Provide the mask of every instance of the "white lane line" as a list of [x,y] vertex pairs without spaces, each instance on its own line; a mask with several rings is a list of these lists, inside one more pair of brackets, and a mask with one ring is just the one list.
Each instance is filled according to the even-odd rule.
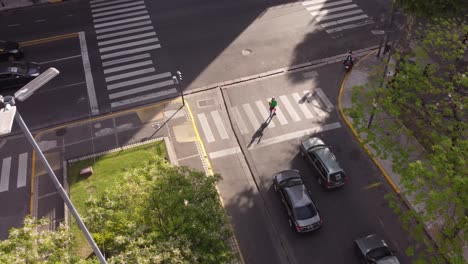
[[[124,25],[113,27],[102,29],[97,30],[95,31],[98,35],[102,33],[114,31],[120,30],[128,28],[136,27],[144,25],[147,25],[153,23],[150,21],[141,21],[143,22],[138,22],[125,25]],[[106,36],[108,35],[104,35],[102,36]]]
[[42,22],[47,21],[45,19],[41,19],[39,20],[35,20],[34,22],[38,23],[36,22]]
[[151,59],[146,61],[139,62],[137,63],[127,64],[122,66],[111,68],[106,69],[104,70],[104,74],[112,73],[115,72],[129,69],[143,66],[147,65],[151,65],[152,63]]
[[97,39],[99,40],[107,38],[131,34],[144,31],[154,30],[153,26],[148,26],[146,27],[138,28],[124,31],[120,31],[115,33],[111,33],[102,35],[97,35]]
[[252,144],[248,149],[250,150],[266,146],[275,144],[293,139],[294,139],[306,136],[311,136],[309,135],[329,130],[340,128],[342,126],[337,122],[329,124],[328,124],[321,126],[317,126],[312,128],[294,132],[286,134],[276,137],[263,140],[260,143],[256,144]]
[[324,15],[329,14],[329,13],[338,11],[343,10],[354,8],[355,8],[359,7],[355,4],[351,4],[351,5],[342,6],[340,7],[327,9],[319,11],[309,13],[314,16],[319,15]]
[[117,64],[125,63],[131,61],[147,58],[151,57],[150,56],[150,54],[146,53],[145,54],[135,55],[136,56],[127,57],[110,61],[103,62],[102,65],[105,67]]
[[313,116],[312,114],[306,106],[305,103],[306,102],[300,103],[302,100],[299,94],[297,93],[293,93],[292,95],[295,101],[297,102],[300,109],[303,113],[306,118],[306,119],[310,119],[314,117]]
[[339,5],[347,3],[352,3],[352,1],[350,0],[344,0],[340,1],[328,3],[312,6],[305,8],[309,11],[315,10],[320,9],[318,10],[323,10],[323,8],[327,8],[333,6]]
[[108,7],[99,8],[95,9],[91,9],[92,14],[93,13],[96,13],[109,10],[122,8],[125,7],[133,6],[137,5],[144,4],[144,1],[138,1],[134,2],[125,4],[116,5]]
[[324,104],[328,110],[333,108],[333,105],[324,93],[322,89],[320,88],[316,88],[318,89],[315,89],[316,94],[320,97],[321,100]]
[[308,1],[303,1],[302,4],[303,6],[312,5],[313,5],[326,2],[329,0],[310,0]]
[[224,123],[220,116],[218,111],[211,111],[211,113],[210,113],[217,129],[221,138],[224,139],[228,139],[229,137],[227,132],[224,126]]
[[243,108],[254,130],[255,131],[260,128],[260,124],[255,115],[252,109],[249,104],[243,104]]
[[238,147],[233,147],[235,148],[230,148],[214,152],[209,153],[209,155],[210,159],[214,159],[222,157],[239,153],[241,153],[241,149]]
[[113,1],[107,1],[100,3],[91,3],[91,8],[95,8],[97,7],[109,5],[113,4],[117,4],[126,2],[130,2],[134,0],[115,0]]
[[207,142],[211,142],[215,141],[215,140],[208,122],[206,117],[204,113],[201,113],[197,114],[199,121]]
[[337,25],[345,23],[352,21],[368,18],[368,16],[364,14],[363,15],[351,17],[349,18],[338,20],[326,23],[319,24],[323,27],[327,27],[335,25]]
[[151,67],[152,68],[148,68],[134,71],[121,74],[115,75],[105,78],[105,82],[109,82],[122,79],[131,77],[148,73],[155,72],[155,68]]
[[26,186],[27,171],[28,165],[28,154],[27,152],[25,153],[21,153],[19,156],[18,169],[17,188],[18,188]]
[[111,103],[111,108],[121,107],[122,106],[147,100],[153,99],[170,95],[175,95],[177,94],[177,90],[176,88],[172,88],[172,89],[165,90],[150,94],[134,97],[132,98]]
[[159,74],[146,77],[132,80],[122,82],[110,85],[107,86],[107,89],[110,90],[119,88],[127,86],[145,82],[151,81],[163,78],[170,77],[171,75],[170,71],[165,73]]
[[354,10],[341,13],[328,15],[318,16],[315,18],[317,21],[321,21],[333,19],[345,16],[348,16],[354,14],[362,13],[364,12],[360,9],[356,10]]
[[94,24],[94,28],[99,28],[104,27],[121,24],[142,20],[150,20],[149,15],[146,15],[142,16],[125,19],[109,22],[102,23],[98,24]]
[[249,132],[246,125],[245,124],[237,107],[235,106],[231,108],[231,111],[233,115],[235,120],[236,120],[236,124],[237,124],[242,135],[244,135],[248,133]]
[[291,104],[288,99],[285,95],[281,95],[283,96],[279,96],[280,99],[282,103],[285,107],[287,111],[295,123],[301,120],[297,113]]
[[369,20],[362,23],[360,23],[348,25],[343,26],[330,29],[328,29],[325,31],[329,34],[345,30],[353,28],[355,28],[367,25],[372,24],[375,22],[371,20]]
[[99,52],[102,53],[119,49],[122,49],[135,46],[141,45],[145,44],[158,42],[160,40],[157,38],[149,38],[151,39],[147,39],[138,41],[131,42],[129,43],[112,46],[110,46],[105,48],[101,48],[100,47]]
[[128,17],[139,15],[147,14],[149,12],[146,10],[141,10],[143,11],[139,11],[130,13],[123,14],[107,17],[95,19],[94,18],[93,23],[98,23],[111,20],[119,19],[123,18]]
[[66,60],[77,58],[82,56],[81,54],[79,55],[71,56],[58,59],[42,62],[38,62],[38,64],[46,64],[50,63],[55,62]]
[[[255,102],[258,109],[262,116],[263,118],[264,114],[266,116],[265,121],[268,117],[269,119],[269,111],[264,104],[265,103],[259,100]],[[275,127],[275,124],[273,120],[271,120],[270,124],[269,122],[269,127]]]
[[110,40],[106,41],[98,42],[98,46],[101,46],[115,43],[122,42],[130,40],[142,38],[156,35],[156,32],[149,32],[145,33],[134,35],[128,37],[124,37]]
[[147,46],[134,49],[126,50],[118,52],[107,54],[101,56],[101,59],[106,59],[116,57],[133,54],[138,53],[145,51],[157,49],[162,47],[161,46],[160,44],[156,44],[156,45]]
[[22,25],[20,24],[11,24],[6,27],[14,27]]
[[94,14],[92,14],[92,17],[95,18],[104,16],[117,14],[126,12],[133,11],[141,9],[145,9],[146,7],[143,5],[139,6],[133,7],[121,9],[105,12]]
[[8,190],[9,188],[9,181],[11,162],[12,157],[6,157],[8,158],[4,158],[2,162],[2,167],[0,181],[0,192],[3,192]]
[[157,89],[162,87],[169,86],[174,84],[172,80],[167,80],[169,81],[165,81],[157,83],[147,85],[140,87],[127,90],[120,92],[109,94],[109,98],[111,99],[115,99],[121,97],[148,91]]
[[80,43],[82,60],[85,74],[86,85],[89,101],[89,107],[90,105],[92,115],[98,115],[99,111],[94,83],[93,78],[91,71],[91,66],[88,54],[87,46],[85,37],[85,33],[82,31],[80,32],[79,33],[79,39]]

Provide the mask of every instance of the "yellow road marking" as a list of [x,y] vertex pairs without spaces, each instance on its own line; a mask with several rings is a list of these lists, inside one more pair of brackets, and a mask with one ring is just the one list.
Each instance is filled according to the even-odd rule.
[[[210,163],[205,149],[198,130],[191,110],[189,105],[187,101],[184,100],[185,104],[186,107],[190,117],[192,125],[196,135],[197,141],[199,142],[201,149],[203,157],[205,160],[207,164],[207,168],[210,175],[210,176],[214,176],[214,174]],[[239,245],[232,226],[229,221],[229,223],[228,224],[233,236],[240,258],[242,264],[245,264],[242,253],[240,249]],[[225,205],[222,199],[218,186],[215,186],[220,201],[223,208],[226,210]]]
[[368,190],[379,186],[383,183],[379,182],[375,182],[377,183],[373,183],[366,186],[362,188],[364,190]]
[[[397,185],[396,185],[383,167],[374,155],[370,150],[367,145],[363,144],[363,141],[346,116],[343,111],[342,106],[342,95],[347,79],[352,71],[352,70],[346,74],[342,82],[339,93],[338,100],[338,108],[341,115],[343,119],[354,135],[361,144],[365,150],[372,160],[376,165],[384,176],[387,181],[395,192],[400,195],[400,190]],[[353,68],[357,66],[362,61],[367,57],[376,52],[376,50],[370,52],[365,56],[357,62]]]
[[22,46],[30,46],[44,43],[61,40],[76,37],[78,37],[78,33],[71,33],[67,34],[61,35],[45,38],[37,39],[23,42],[19,43],[21,47]]

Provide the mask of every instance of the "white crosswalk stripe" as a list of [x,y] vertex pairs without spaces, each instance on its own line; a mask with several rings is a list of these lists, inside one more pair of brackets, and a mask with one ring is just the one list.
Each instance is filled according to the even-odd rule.
[[102,65],[105,67],[113,65],[120,64],[132,61],[148,58],[150,58],[150,54],[146,53],[145,54],[141,54],[129,57],[108,61],[103,62]]
[[128,37],[124,37],[116,39],[114,39],[106,41],[98,42],[98,45],[101,46],[115,43],[122,42],[130,40],[142,38],[150,36],[154,36],[157,34],[154,32],[148,32],[146,33],[134,35]]
[[131,2],[134,0],[115,0],[113,1],[108,1],[100,3],[91,4],[91,8],[94,8],[102,6],[118,4],[118,3]]
[[144,4],[144,1],[137,1],[133,2],[125,4],[116,5],[108,7],[99,8],[95,9],[91,9],[91,12],[94,13],[110,10],[114,9],[118,9],[123,7],[127,7],[137,5]]
[[[303,91],[303,97],[297,92],[285,95],[280,95],[276,98],[279,98],[276,115],[272,120],[264,129],[270,129],[277,126],[284,126],[290,123],[298,123],[305,119],[310,120],[322,121],[329,116],[329,112],[333,107],[331,102],[320,88],[315,88],[313,92],[307,91]],[[242,135],[255,134],[261,126],[267,119],[269,115],[268,104],[271,98],[263,99],[231,107],[229,113],[232,117],[234,130],[237,128]],[[221,118],[221,114],[220,110],[213,110],[198,114],[198,122],[207,142],[215,142],[219,139],[222,140],[229,139],[229,135],[226,126],[225,121]]]
[[357,4],[352,3],[352,0],[311,0],[309,1],[303,1],[302,4],[310,14],[328,34],[354,28],[360,27],[374,23],[364,11],[360,9]]
[[105,78],[105,81],[108,82],[128,78],[134,76],[141,75],[147,73],[155,72],[155,68],[151,67],[152,68],[148,68],[134,71],[121,74],[115,75]]
[[145,61],[135,63],[129,64],[128,64],[121,66],[112,68],[108,68],[104,70],[104,74],[112,73],[115,72],[139,67],[152,64],[152,62],[151,60],[147,60]]
[[131,22],[142,20],[145,20],[150,18],[149,15],[143,15],[145,16],[140,16],[126,19],[115,21],[103,23],[98,24],[94,24],[94,27],[97,28],[105,27],[115,25],[122,24],[126,23]]
[[133,7],[121,9],[105,12],[98,13],[94,14],[92,14],[93,18],[95,18],[110,15],[118,14],[127,12],[132,11],[143,9],[145,9],[145,7],[144,5],[140,5],[140,6]]
[[97,23],[112,20],[128,17],[129,17],[137,15],[141,15],[149,13],[145,10],[141,11],[140,11],[129,13],[107,17],[95,19],[92,21],[95,23]]
[[174,84],[172,80],[168,80],[163,82],[155,83],[151,84],[140,87],[127,90],[121,92],[111,93],[109,96],[110,99],[113,99],[126,96],[144,92],[155,90],[159,88],[165,87],[168,86],[173,86]]

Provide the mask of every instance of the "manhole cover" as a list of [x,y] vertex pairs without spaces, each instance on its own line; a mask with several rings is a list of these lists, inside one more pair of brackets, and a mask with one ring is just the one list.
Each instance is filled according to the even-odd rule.
[[55,131],[56,135],[57,136],[62,136],[66,134],[66,128],[61,128]]
[[242,55],[247,56],[252,54],[253,52],[251,50],[247,49],[243,49],[242,51]]
[[215,103],[214,99],[208,99],[204,100],[201,100],[197,101],[197,104],[199,108],[201,108],[211,106],[215,104]]

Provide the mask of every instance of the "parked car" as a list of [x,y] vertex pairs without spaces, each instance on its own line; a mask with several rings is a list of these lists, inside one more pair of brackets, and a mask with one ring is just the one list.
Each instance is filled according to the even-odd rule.
[[298,170],[286,170],[273,175],[273,184],[275,191],[279,193],[281,200],[287,211],[289,224],[296,232],[301,233],[313,231],[321,227],[323,223],[323,221],[320,215],[317,207],[313,201],[310,193],[305,186]]
[[301,143],[300,150],[302,156],[316,169],[318,182],[326,188],[335,188],[344,185],[348,181],[348,177],[337,161],[334,155],[321,139],[316,137],[312,137],[307,139]]
[[374,234],[358,239],[354,241],[360,255],[364,259],[365,263],[371,264],[399,264],[399,261],[395,255],[395,251],[390,249],[384,240],[378,236]]
[[39,64],[32,62],[7,62],[5,63],[0,63],[0,90],[9,89],[19,87],[24,85],[36,77],[40,74],[40,68]]
[[18,43],[10,41],[6,41],[0,40],[0,61],[10,61],[17,60],[22,58],[24,54],[23,51]]

